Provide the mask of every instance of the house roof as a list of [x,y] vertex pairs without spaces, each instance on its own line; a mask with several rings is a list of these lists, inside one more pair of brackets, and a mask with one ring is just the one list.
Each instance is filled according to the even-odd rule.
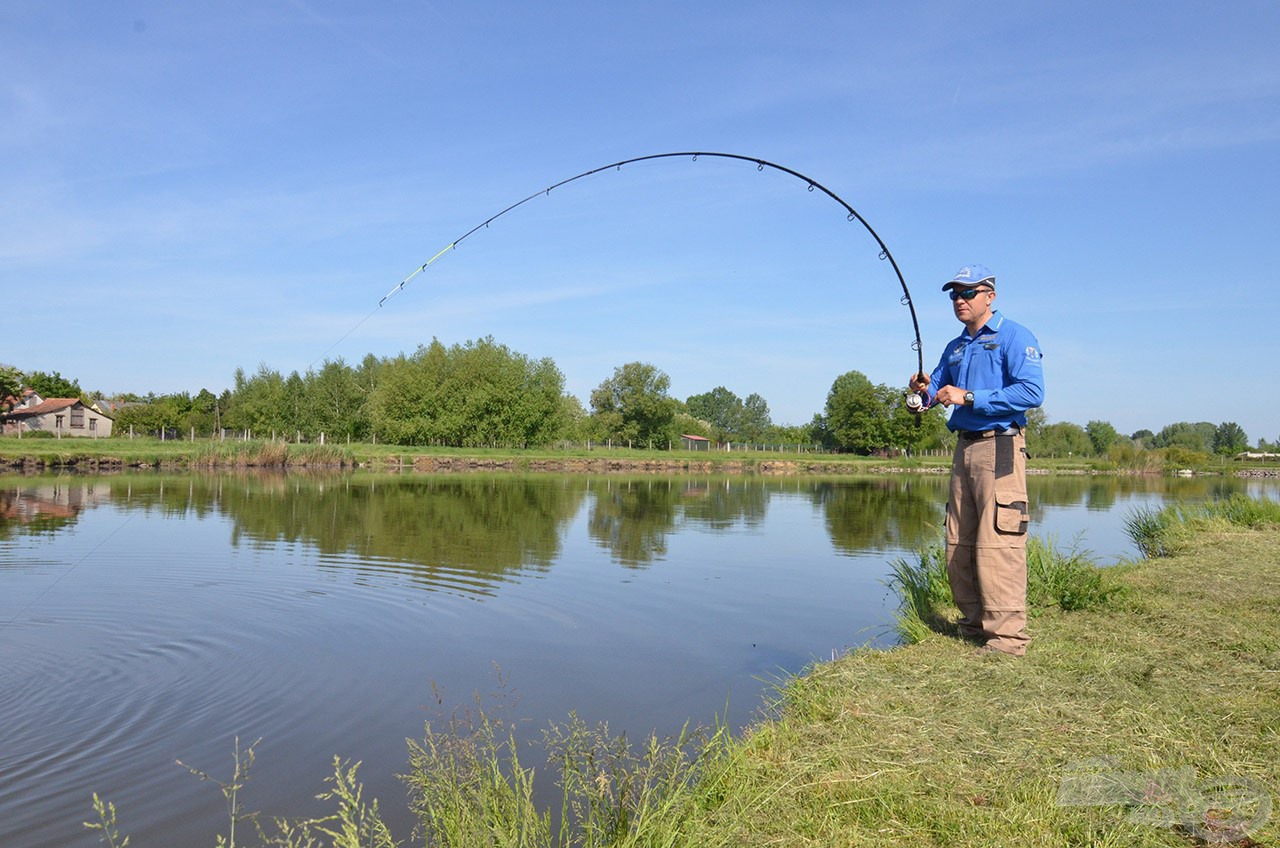
[[81,403],[80,398],[50,398],[30,407],[15,409],[7,414],[7,417],[17,417],[38,416],[66,409]]
[[697,441],[711,441],[706,437],[698,435],[682,434],[681,438]]
[[15,408],[24,404],[31,403],[33,399],[37,402],[44,400],[33,389],[25,388],[19,392],[20,397],[16,397],[12,395],[6,396],[0,404],[5,409]]
[[113,412],[117,412],[125,408],[146,406],[147,404],[143,402],[112,400],[110,399],[101,398],[92,403],[91,406],[105,414]]

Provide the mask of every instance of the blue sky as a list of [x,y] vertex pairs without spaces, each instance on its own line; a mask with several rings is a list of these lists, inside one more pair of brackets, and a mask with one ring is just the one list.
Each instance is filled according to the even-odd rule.
[[515,200],[582,171],[634,156],[684,150],[721,151],[768,159],[808,175],[846,199],[877,229],[902,268],[919,314],[927,368],[959,329],[939,286],[961,265],[981,261],[998,275],[998,308],[1035,331],[1044,350],[1050,421],[1110,420],[1122,433],[1182,421],[1238,421],[1252,439],[1280,437],[1280,402],[1266,375],[1275,369],[1280,240],[1280,4],[1273,2],[535,3],[276,0],[245,2],[0,2],[0,15],[0,284],[6,316],[0,362],[75,378],[88,390],[168,393],[230,387],[236,367],[307,371],[327,358],[395,355],[437,338],[448,344],[489,336],[528,356],[554,359],[581,400],[620,364],[641,359],[665,370],[679,399],[720,386],[765,396],[778,423],[808,422],[838,374],[859,369],[876,382],[902,384],[915,367],[910,316],[873,240],[828,199],[786,175],[719,159],[653,161],[594,176],[541,197],[466,240],[378,309],[379,298],[445,245]]

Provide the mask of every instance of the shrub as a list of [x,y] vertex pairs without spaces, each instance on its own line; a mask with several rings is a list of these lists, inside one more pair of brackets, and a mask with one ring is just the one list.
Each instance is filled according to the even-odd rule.
[[[1027,541],[1028,607],[1030,612],[1055,606],[1067,612],[1098,608],[1108,603],[1120,589],[1106,577],[1106,570],[1091,562],[1087,553],[1073,545],[1068,551],[1061,550],[1052,536],[1047,539],[1032,537]],[[938,543],[916,552],[915,558],[899,558],[891,563],[891,575],[885,582],[900,597],[895,626],[901,640],[908,645],[919,642],[932,632],[958,636],[958,630],[951,619],[953,601],[948,580],[944,545]]]
[[1174,446],[1162,449],[1161,453],[1163,457],[1164,465],[1167,470],[1193,469],[1193,470],[1202,469],[1208,465],[1211,457],[1206,453],[1179,446]]
[[1125,527],[1126,533],[1134,543],[1143,557],[1149,558],[1170,556],[1178,551],[1182,545],[1180,527],[1175,527],[1173,520],[1174,512],[1167,508],[1159,509],[1144,508],[1131,511],[1125,518]]

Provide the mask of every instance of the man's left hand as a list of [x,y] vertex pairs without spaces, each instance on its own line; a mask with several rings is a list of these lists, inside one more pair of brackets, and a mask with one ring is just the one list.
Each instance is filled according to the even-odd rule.
[[954,386],[949,385],[941,388],[937,393],[935,399],[935,403],[941,403],[946,406],[959,405],[964,405],[964,400],[965,390]]

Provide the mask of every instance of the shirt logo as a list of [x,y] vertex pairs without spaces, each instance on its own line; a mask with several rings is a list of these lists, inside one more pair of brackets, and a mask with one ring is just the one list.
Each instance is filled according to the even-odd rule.
[[1042,355],[1035,347],[1027,347],[1025,352],[1028,361],[1030,362],[1037,363],[1041,361]]

